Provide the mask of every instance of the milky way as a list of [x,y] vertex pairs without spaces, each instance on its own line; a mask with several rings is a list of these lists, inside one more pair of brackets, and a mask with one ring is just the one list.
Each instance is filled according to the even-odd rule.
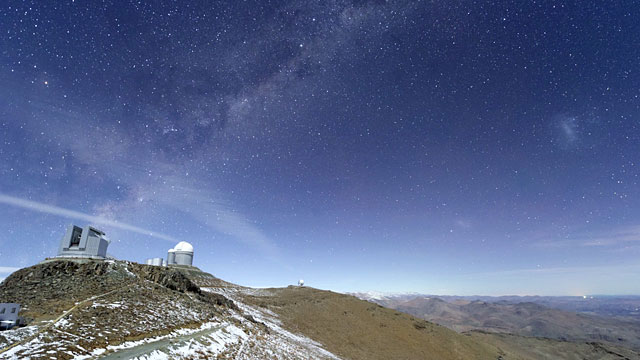
[[533,294],[640,293],[640,200],[639,175],[640,147],[640,8],[632,1],[549,1],[480,3],[465,1],[244,1],[214,2],[6,1],[0,8],[0,253],[4,275],[12,269],[33,264],[54,253],[68,223],[96,223],[114,240],[108,250],[116,257],[141,262],[148,257],[163,256],[176,239],[190,241],[196,249],[194,264],[224,279],[253,286],[288,285],[303,277],[309,285],[342,291],[368,290],[468,294]]

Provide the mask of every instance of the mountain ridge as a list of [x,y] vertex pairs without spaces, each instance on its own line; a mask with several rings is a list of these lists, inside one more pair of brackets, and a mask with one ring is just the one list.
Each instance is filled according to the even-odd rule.
[[[582,359],[632,359],[638,354],[606,345],[579,344],[522,337],[504,337],[470,332],[462,334],[431,322],[348,295],[306,287],[291,286],[284,288],[253,289],[230,283],[195,269],[150,266],[124,261],[82,261],[59,260],[40,264],[16,271],[0,284],[0,301],[14,301],[24,305],[21,313],[30,323],[26,327],[0,333],[0,359],[46,358],[71,359],[192,359],[196,358],[241,359],[459,359],[537,359],[541,353],[548,357],[574,359],[565,354],[577,354]],[[532,343],[538,352],[530,352]]]

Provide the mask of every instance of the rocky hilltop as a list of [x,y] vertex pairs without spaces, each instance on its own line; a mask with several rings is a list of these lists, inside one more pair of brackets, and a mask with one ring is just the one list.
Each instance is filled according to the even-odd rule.
[[189,294],[196,296],[194,301],[232,304],[221,296],[202,292],[198,286],[179,270],[129,263],[101,261],[80,262],[68,261],[54,261],[19,270],[6,279],[0,287],[0,297],[3,301],[16,302],[22,304],[21,314],[28,319],[39,319],[58,315],[75,304],[88,298],[116,290],[118,295],[130,300],[146,295],[146,291],[124,291],[131,288],[138,289],[153,284],[156,291],[166,294],[169,289],[182,295]]

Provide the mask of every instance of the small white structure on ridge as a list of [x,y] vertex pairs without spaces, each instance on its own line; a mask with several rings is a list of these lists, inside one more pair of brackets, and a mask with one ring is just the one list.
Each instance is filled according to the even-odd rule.
[[168,250],[167,263],[169,265],[175,264],[175,251],[173,248]]
[[15,326],[21,324],[21,319],[18,315],[20,308],[20,304],[14,303],[0,303],[0,329],[10,329]]
[[305,280],[301,279],[298,281],[298,286],[302,286],[300,287],[304,286],[304,281]]
[[146,264],[148,265],[157,266],[163,266],[164,260],[163,258],[158,257],[156,258],[150,258],[146,260]]

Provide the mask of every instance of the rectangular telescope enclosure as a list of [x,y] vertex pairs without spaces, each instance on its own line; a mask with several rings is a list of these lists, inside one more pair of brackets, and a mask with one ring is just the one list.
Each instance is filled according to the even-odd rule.
[[110,242],[105,236],[104,232],[88,225],[83,228],[73,225],[67,229],[66,235],[61,240],[58,252],[57,257],[86,258],[105,259],[107,255],[107,248]]

